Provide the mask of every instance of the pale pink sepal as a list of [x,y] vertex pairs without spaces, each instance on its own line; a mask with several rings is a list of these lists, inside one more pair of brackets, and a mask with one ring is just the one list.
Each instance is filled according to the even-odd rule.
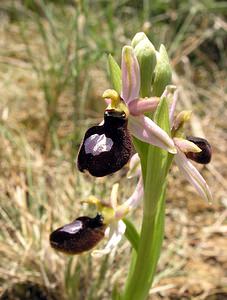
[[93,251],[92,254],[93,257],[101,257],[109,253],[114,249],[115,249],[121,240],[125,232],[126,228],[126,226],[122,220],[119,220],[119,221],[111,223],[110,227],[109,228],[109,239],[106,245],[103,249]]
[[176,107],[178,100],[178,94],[179,96],[178,90],[175,90],[173,94],[173,100],[171,106],[170,104],[169,114],[170,122],[170,126],[172,129],[174,119],[174,115],[175,113]]
[[177,152],[173,141],[165,131],[161,129],[158,125],[149,118],[145,116],[141,115],[136,117],[131,116],[129,120],[129,130],[130,128],[132,134],[139,139],[145,142],[156,146],[164,149],[173,154],[176,154]]
[[196,189],[200,196],[206,200],[210,203],[213,201],[212,196],[209,188],[206,182],[202,176],[199,172],[186,157],[182,152],[178,151],[178,152],[175,156],[175,160],[179,168],[179,169],[185,177]]
[[197,145],[192,142],[182,138],[173,138],[175,144],[180,150],[182,152],[186,153],[191,152],[198,153],[202,151]]
[[122,219],[127,214],[131,211],[137,207],[143,197],[144,193],[142,176],[140,176],[139,180],[135,189],[133,193],[123,204],[118,207],[115,213],[115,218],[118,219]]
[[141,166],[140,159],[138,153],[135,153],[131,158],[129,164],[129,170],[127,174],[127,178],[130,179],[134,177],[140,176],[141,174]]
[[140,176],[139,180],[135,189],[133,193],[127,200],[123,205],[124,205],[130,209],[135,209],[138,205],[144,194],[143,185],[143,183],[142,176]]
[[127,104],[132,100],[139,98],[140,84],[140,73],[139,64],[132,47],[128,46],[124,46],[122,50],[122,59],[121,63],[122,77],[122,91],[121,96],[122,98]]
[[154,112],[156,109],[160,101],[158,97],[150,97],[152,98],[142,99],[136,99],[131,101],[128,106],[129,110],[131,115],[137,116],[145,113],[146,112]]

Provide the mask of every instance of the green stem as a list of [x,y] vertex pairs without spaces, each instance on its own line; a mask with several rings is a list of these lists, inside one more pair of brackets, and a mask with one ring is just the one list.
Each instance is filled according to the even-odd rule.
[[[159,257],[163,239],[164,229],[165,198],[166,182],[166,157],[162,159],[148,159],[152,162],[157,165],[153,168],[157,170],[159,164],[160,170],[159,174],[155,174],[148,170],[145,183],[144,206],[143,220],[137,258],[133,273],[127,285],[123,299],[126,300],[141,300],[146,299],[154,277],[154,275]],[[148,156],[159,156],[159,151],[161,155],[162,150],[151,146]]]

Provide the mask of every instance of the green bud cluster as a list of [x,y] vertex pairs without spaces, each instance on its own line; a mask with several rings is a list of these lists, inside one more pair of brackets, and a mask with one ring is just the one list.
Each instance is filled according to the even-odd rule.
[[141,97],[145,97],[154,96],[160,97],[164,91],[166,86],[171,83],[172,74],[169,59],[164,45],[161,45],[159,51],[156,50],[154,46],[148,38],[145,33],[139,32],[133,37],[131,44],[134,49],[137,58],[140,66],[141,84],[140,91]]

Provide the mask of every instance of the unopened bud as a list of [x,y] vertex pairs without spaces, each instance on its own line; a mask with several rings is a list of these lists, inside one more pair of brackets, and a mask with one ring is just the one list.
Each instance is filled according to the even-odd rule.
[[140,66],[140,72],[141,80],[140,95],[143,97],[147,97],[151,95],[151,85],[154,71],[156,63],[156,53],[155,49],[153,45],[144,33],[140,33],[136,34],[136,35],[132,41],[132,46],[135,47],[134,50]]
[[134,37],[131,42],[132,47],[135,48],[138,44],[140,42],[143,40],[147,39],[148,41],[148,39],[145,33],[143,32],[138,32]]
[[161,45],[158,53],[156,50],[156,53],[157,63],[154,72],[154,79],[153,84],[152,95],[160,97],[164,91],[166,86],[170,84],[171,83],[172,73],[168,55],[164,46],[165,45]]
[[191,117],[192,112],[190,111],[188,111],[184,110],[186,111],[181,111],[176,117],[173,124],[173,129],[176,131],[180,129],[184,124],[185,123],[189,121]]

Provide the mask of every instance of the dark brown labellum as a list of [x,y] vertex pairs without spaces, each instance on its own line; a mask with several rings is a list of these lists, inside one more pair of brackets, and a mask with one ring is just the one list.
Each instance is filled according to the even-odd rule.
[[127,126],[128,121],[124,112],[119,112],[115,110],[106,110],[104,116],[104,124],[102,125],[94,126],[87,130],[83,141],[80,148],[77,160],[77,165],[79,170],[83,172],[87,171],[93,176],[100,177],[108,175],[115,172],[119,170],[128,162],[131,157],[133,148],[130,135],[128,131]]
[[185,154],[189,159],[193,160],[198,163],[203,164],[207,164],[210,162],[212,154],[212,150],[211,146],[208,142],[208,141],[202,138],[190,136],[188,136],[187,139],[197,145],[202,151],[198,153],[189,152]]
[[106,227],[106,226],[103,222],[103,218],[99,213],[95,218],[91,218],[86,216],[80,217],[75,220],[71,223],[65,225],[52,232],[50,235],[50,243],[53,248],[59,251],[63,252],[67,254],[79,254],[85,251],[91,250],[94,247],[103,239]]

